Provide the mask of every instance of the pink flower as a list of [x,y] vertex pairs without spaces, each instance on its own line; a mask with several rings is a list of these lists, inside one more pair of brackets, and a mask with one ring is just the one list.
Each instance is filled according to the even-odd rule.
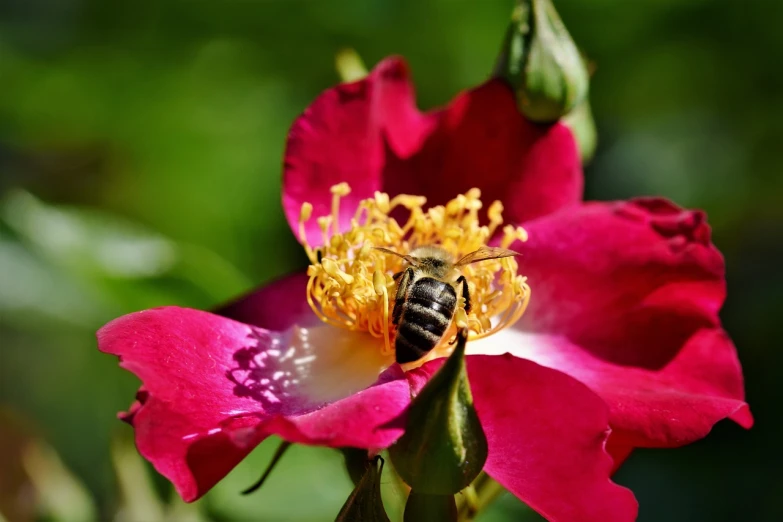
[[[311,203],[313,216],[338,215],[336,222],[320,222],[327,234],[350,229],[361,200],[377,198],[376,193],[424,195],[428,205],[439,205],[478,186],[485,201],[501,200],[509,223],[524,226],[530,240],[513,244],[533,295],[526,313],[514,326],[468,344],[468,372],[477,410],[490,447],[484,471],[550,520],[622,521],[635,519],[637,504],[631,492],[612,483],[609,475],[635,447],[675,447],[703,438],[717,421],[728,417],[746,428],[752,425],[735,350],[717,315],[725,295],[724,266],[702,212],[685,210],[659,197],[619,202],[582,202],[582,171],[572,135],[564,125],[535,126],[519,115],[510,89],[496,79],[457,96],[446,108],[423,114],[417,110],[405,63],[387,58],[364,80],[325,91],[292,126],[285,158],[283,205],[292,229],[312,247],[323,243],[324,232],[316,220],[302,221],[302,203]],[[126,419],[135,427],[137,447],[189,502],[201,496],[270,434],[298,443],[378,449],[388,447],[401,435],[410,398],[442,364],[439,357],[407,371],[395,364],[377,335],[323,324],[308,303],[308,274],[294,274],[269,285],[214,314],[173,307],[142,311],[116,319],[97,332],[100,350],[120,356],[122,365],[144,382]],[[331,187],[346,182],[351,186],[335,210]]]

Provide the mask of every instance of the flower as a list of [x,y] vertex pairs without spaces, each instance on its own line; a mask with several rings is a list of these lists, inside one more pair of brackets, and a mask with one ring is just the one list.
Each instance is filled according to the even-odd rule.
[[[381,62],[367,78],[327,90],[294,122],[285,156],[283,204],[288,220],[313,260],[309,273],[288,276],[220,310],[218,314],[173,307],[142,311],[115,320],[98,331],[99,349],[120,356],[122,366],[143,380],[136,402],[124,418],[135,427],[138,448],[189,502],[201,496],[268,435],[276,434],[291,442],[377,449],[388,447],[402,434],[408,403],[440,366],[442,357],[405,369],[393,363],[382,305],[394,283],[386,278],[400,260],[379,251],[352,249],[357,263],[332,263],[328,254],[346,248],[337,232],[354,233],[358,208],[377,219],[382,246],[402,245],[405,238],[383,215],[428,217],[424,201],[399,195],[426,196],[426,205],[458,206],[455,220],[469,212],[474,233],[453,239],[453,249],[500,242],[523,255],[478,269],[504,275],[494,278],[472,274],[475,293],[491,311],[511,310],[503,329],[468,344],[467,366],[474,400],[490,449],[484,471],[550,520],[634,520],[637,508],[633,493],[610,482],[610,474],[635,447],[675,447],[702,438],[718,420],[729,418],[747,428],[752,424],[735,349],[716,315],[725,295],[724,266],[701,212],[684,210],[661,198],[582,203],[582,170],[572,135],[564,125],[535,126],[518,114],[511,89],[497,79],[458,95],[447,107],[424,114],[417,111],[405,63],[395,57]],[[495,328],[479,311],[464,318],[476,339]],[[445,210],[430,216],[435,222],[409,225],[442,238],[448,227],[432,226]],[[361,293],[339,293],[358,276],[366,283]],[[487,218],[478,215],[476,186],[490,206]],[[493,301],[492,287],[506,280],[505,300]],[[513,319],[528,302],[527,283],[533,291],[525,314],[512,326]],[[348,298],[356,301],[347,316],[341,308]],[[500,228],[500,207],[511,227]]]

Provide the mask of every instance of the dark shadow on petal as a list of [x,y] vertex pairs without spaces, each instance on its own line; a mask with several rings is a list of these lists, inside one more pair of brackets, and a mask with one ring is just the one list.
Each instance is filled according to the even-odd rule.
[[250,337],[252,345],[237,350],[233,355],[234,365],[226,372],[226,376],[234,385],[233,391],[236,396],[250,398],[261,404],[264,414],[271,415],[278,414],[282,415],[303,414],[323,406],[322,402],[311,400],[303,395],[299,389],[300,379],[306,375],[307,356],[299,353],[290,341],[292,332],[278,333],[253,329]]

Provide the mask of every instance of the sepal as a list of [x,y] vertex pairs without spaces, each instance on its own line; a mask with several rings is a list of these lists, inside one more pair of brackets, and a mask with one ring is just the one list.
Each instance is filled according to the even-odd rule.
[[363,476],[343,506],[334,522],[390,522],[383,506],[381,495],[381,478],[384,462],[382,458],[378,456],[368,462]]
[[403,522],[457,522],[458,518],[458,512],[455,500],[453,495],[436,495],[420,494],[413,490],[409,494],[404,513]]
[[453,495],[469,485],[482,470],[487,458],[487,441],[474,407],[465,364],[465,350],[468,333],[463,329],[458,333],[456,346],[449,358],[412,401],[409,411],[405,433],[388,451],[396,470],[403,480],[420,494],[441,495]]

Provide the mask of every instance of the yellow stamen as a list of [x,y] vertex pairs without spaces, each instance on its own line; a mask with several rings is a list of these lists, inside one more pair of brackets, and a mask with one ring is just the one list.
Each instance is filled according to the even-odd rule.
[[[318,317],[327,324],[368,333],[384,340],[381,350],[385,355],[393,353],[393,329],[390,311],[393,304],[388,296],[396,294],[396,283],[392,276],[404,270],[409,265],[402,258],[374,249],[380,246],[405,256],[419,246],[436,245],[450,253],[455,260],[486,245],[503,223],[501,202],[495,201],[487,209],[488,225],[480,225],[479,211],[482,207],[480,190],[472,189],[443,205],[424,210],[426,199],[420,196],[399,195],[392,198],[380,192],[360,203],[347,231],[340,232],[340,199],[350,193],[350,187],[344,182],[331,188],[332,198],[331,215],[319,217],[317,221],[323,236],[323,246],[317,249],[309,245],[305,232],[305,224],[311,218],[312,205],[305,203],[300,213],[299,235],[311,263],[308,272],[307,301]],[[460,273],[466,276],[471,299],[471,313],[466,313],[464,300],[460,297],[451,327],[438,348],[447,348],[456,328],[468,327],[470,339],[483,338],[511,325],[521,317],[529,303],[530,291],[526,278],[518,274],[517,260],[513,257],[487,260],[464,266],[454,271],[454,282]],[[527,241],[527,234],[524,228],[507,225],[501,229],[500,245],[507,249],[516,241]],[[401,208],[409,215],[402,226],[391,215]]]
[[389,327],[389,319],[388,315],[389,307],[387,280],[383,273],[377,270],[373,274],[373,283],[376,294],[382,296],[383,300],[382,309],[383,313],[382,320],[382,331],[385,344],[384,349],[384,355],[389,355],[393,353],[390,342]]
[[339,206],[340,198],[350,194],[350,186],[344,182],[339,184],[335,185],[330,188],[332,195],[332,212],[333,234],[339,234]]

